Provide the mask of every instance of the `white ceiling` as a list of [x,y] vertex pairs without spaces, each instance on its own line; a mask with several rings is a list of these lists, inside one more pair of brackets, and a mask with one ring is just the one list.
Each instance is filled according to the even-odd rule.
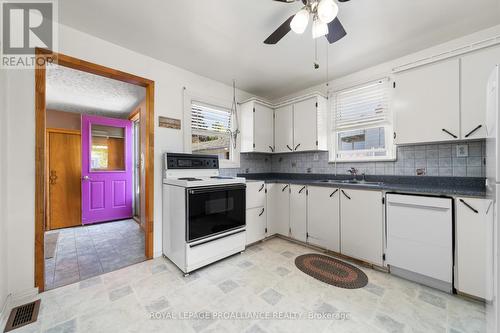
[[[262,41],[290,16],[300,9],[301,3],[287,4],[269,0],[151,0],[147,1],[125,0],[104,1],[100,0],[65,0],[59,2],[60,21],[64,24],[125,47],[216,80],[229,84],[234,77],[239,88],[262,97],[275,99],[325,81],[326,75],[324,62],[320,70],[313,70],[314,44],[309,30],[299,36],[291,32],[275,46],[263,45]],[[345,38],[329,47],[330,78],[339,77],[500,23],[500,0],[352,0],[346,3],[341,3],[339,16],[348,34]],[[326,59],[326,39],[320,38],[318,43],[320,60]]]
[[46,91],[46,108],[62,111],[81,113],[87,113],[106,116],[121,117],[127,117],[134,109],[145,97],[145,88],[143,87],[100,76],[61,66],[51,66],[47,68]]

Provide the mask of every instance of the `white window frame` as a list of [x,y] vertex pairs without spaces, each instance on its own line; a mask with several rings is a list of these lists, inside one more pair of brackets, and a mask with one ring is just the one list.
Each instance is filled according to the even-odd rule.
[[[394,131],[393,127],[394,123],[394,115],[392,111],[392,89],[390,89],[392,80],[388,77],[386,77],[381,79],[373,80],[359,84],[340,90],[332,92],[329,97],[330,104],[329,109],[329,126],[328,130],[329,144],[329,162],[364,162],[387,161],[396,161],[396,148],[393,135]],[[336,105],[337,95],[340,93],[357,88],[370,85],[379,81],[386,82],[388,91],[388,107],[386,119],[380,120],[369,121],[363,124],[358,124],[348,125],[338,128],[336,124]],[[383,126],[385,129],[385,140],[387,152],[387,156],[369,156],[345,158],[338,157],[337,141],[339,132],[365,129],[378,128]]]
[[[192,104],[197,102],[203,104],[212,106],[216,108],[231,110],[232,105],[232,101],[206,96],[199,94],[190,93],[186,90],[184,94],[184,125],[184,151],[188,153],[192,153],[192,139],[191,116],[191,110]],[[240,168],[241,134],[237,137],[236,148],[234,148],[233,141],[231,137],[230,146],[230,159],[219,159],[219,168]],[[231,120],[231,130],[235,130],[236,126],[234,116]],[[240,119],[240,111],[237,107],[238,117]]]

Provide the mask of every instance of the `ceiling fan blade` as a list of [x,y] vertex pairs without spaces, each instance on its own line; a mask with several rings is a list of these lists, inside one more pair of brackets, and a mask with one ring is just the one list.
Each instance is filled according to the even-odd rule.
[[336,18],[328,24],[328,28],[329,32],[326,36],[327,40],[331,44],[343,38],[347,34],[343,26],[338,18]]
[[293,14],[290,18],[289,18],[272,33],[264,42],[266,44],[275,44],[281,40],[287,33],[291,31],[290,23],[294,16]]

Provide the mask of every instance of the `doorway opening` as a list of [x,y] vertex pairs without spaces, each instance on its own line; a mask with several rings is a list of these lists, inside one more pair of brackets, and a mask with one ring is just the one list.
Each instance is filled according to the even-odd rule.
[[[72,283],[148,259],[153,257],[153,108],[154,82],[146,79],[43,49],[37,49],[38,65],[35,71],[36,92],[36,182],[35,251],[35,286],[42,291]],[[53,64],[45,66],[48,61]]]

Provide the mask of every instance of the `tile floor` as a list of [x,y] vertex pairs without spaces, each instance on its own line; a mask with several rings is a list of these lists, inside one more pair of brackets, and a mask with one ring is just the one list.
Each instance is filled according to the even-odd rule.
[[[297,244],[275,238],[250,247],[244,252],[214,264],[184,278],[179,270],[165,258],[158,258],[43,293],[39,320],[35,324],[19,329],[17,333],[30,332],[233,332],[261,333],[266,332],[358,332],[367,333],[390,332],[441,332],[460,333],[485,331],[485,305],[440,292],[384,273],[364,268],[370,282],[365,288],[353,290],[342,289],[325,284],[304,274],[295,267],[294,258],[298,255],[314,251]],[[334,314],[334,319],[267,319],[263,315],[292,315],[297,314]],[[237,314],[253,312],[261,314],[251,319],[224,318],[212,312],[232,311]],[[213,314],[208,319],[192,318],[182,319],[183,311],[196,312],[202,315],[208,310]]]
[[104,273],[119,269],[145,260],[144,251],[144,232],[134,220],[123,220],[86,226],[55,230],[46,233],[59,232],[59,236],[55,256],[49,259],[45,259],[45,286],[47,290],[73,283]]

